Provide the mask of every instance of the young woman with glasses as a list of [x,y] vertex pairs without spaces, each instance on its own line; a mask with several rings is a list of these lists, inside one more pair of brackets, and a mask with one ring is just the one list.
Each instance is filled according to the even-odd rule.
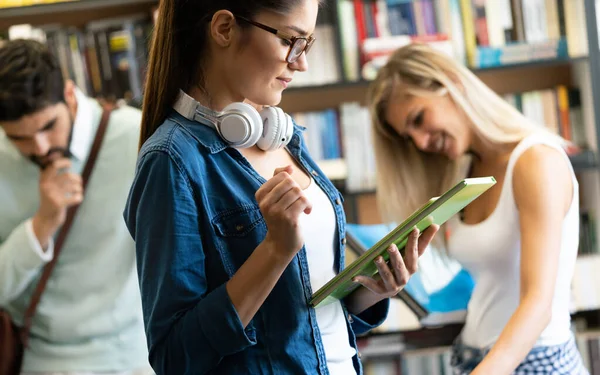
[[[312,45],[319,4],[318,0],[273,0],[217,1],[161,0],[151,53],[143,109],[141,147],[136,174],[123,216],[136,243],[138,267],[150,360],[156,374],[362,374],[354,336],[372,329],[386,318],[390,296],[396,295],[416,269],[417,259],[439,228],[431,227],[419,237],[416,230],[407,245],[405,260],[396,248],[390,248],[390,263],[376,262],[381,276],[356,278],[363,286],[343,300],[316,309],[309,306],[310,295],[340,271],[344,264],[345,222],[341,195],[312,160],[302,139],[302,129],[274,107],[296,72],[307,71],[306,54]],[[253,112],[243,102],[254,103]]]

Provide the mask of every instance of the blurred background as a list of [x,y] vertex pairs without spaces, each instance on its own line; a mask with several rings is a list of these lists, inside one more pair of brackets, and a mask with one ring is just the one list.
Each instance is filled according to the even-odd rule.
[[[579,256],[573,282],[571,308],[578,345],[592,374],[600,374],[600,254],[598,245],[600,204],[600,164],[598,160],[598,145],[600,138],[600,55],[597,0],[325,0],[315,33],[317,41],[308,57],[310,71],[296,74],[294,81],[284,93],[281,107],[307,128],[306,139],[310,151],[343,194],[349,228],[347,253],[349,262],[382,236],[389,224],[382,223],[376,208],[373,150],[370,144],[370,120],[365,104],[366,91],[370,80],[392,51],[408,43],[423,42],[440,49],[468,67],[488,85],[528,117],[550,128],[575,144],[569,152],[580,183],[581,211]],[[157,14],[158,0],[0,0],[0,41],[16,38],[32,38],[44,41],[59,58],[64,75],[73,79],[79,88],[88,95],[110,101],[123,101],[137,107],[141,105],[149,42]],[[460,330],[470,289],[469,278],[458,265],[440,252],[430,251],[421,259],[420,270],[403,293],[394,299],[388,319],[380,328],[359,339],[360,354],[367,374],[450,374],[448,348]]]

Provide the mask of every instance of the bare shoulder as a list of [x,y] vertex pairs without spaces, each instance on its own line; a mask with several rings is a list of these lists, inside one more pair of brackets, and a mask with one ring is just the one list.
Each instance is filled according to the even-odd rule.
[[513,186],[515,199],[518,206],[533,204],[537,201],[542,202],[549,200],[559,200],[569,204],[573,188],[571,180],[571,171],[569,161],[565,156],[564,152],[555,148],[540,143],[529,148],[521,154],[516,163],[513,172]]

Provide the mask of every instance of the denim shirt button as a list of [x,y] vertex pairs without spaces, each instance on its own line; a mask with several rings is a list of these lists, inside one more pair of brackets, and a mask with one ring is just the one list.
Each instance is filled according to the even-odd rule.
[[360,351],[357,351],[358,358],[362,358],[362,355]]
[[346,245],[346,241],[347,243],[345,236],[341,241],[342,245]]
[[473,354],[470,350],[466,350],[463,355],[464,360],[468,361],[472,359],[473,358]]
[[318,172],[316,170],[312,170],[311,174],[316,177],[317,175],[318,177]]
[[349,314],[348,315],[348,321],[349,323],[353,323],[354,321],[353,317]]
[[340,197],[339,199],[338,197],[335,201],[336,205],[340,205],[341,203]]

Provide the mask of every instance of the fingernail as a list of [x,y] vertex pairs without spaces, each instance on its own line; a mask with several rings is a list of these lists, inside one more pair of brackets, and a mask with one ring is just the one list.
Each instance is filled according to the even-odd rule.
[[388,252],[391,253],[395,252],[397,250],[397,246],[395,244],[391,244],[388,248]]
[[357,283],[358,281],[358,280],[355,276],[353,279],[352,277],[352,282],[353,282]]
[[419,234],[419,229],[415,226],[413,229],[413,234],[414,236],[418,236]]
[[383,258],[381,256],[377,258],[376,261],[378,263],[382,263],[383,262]]

